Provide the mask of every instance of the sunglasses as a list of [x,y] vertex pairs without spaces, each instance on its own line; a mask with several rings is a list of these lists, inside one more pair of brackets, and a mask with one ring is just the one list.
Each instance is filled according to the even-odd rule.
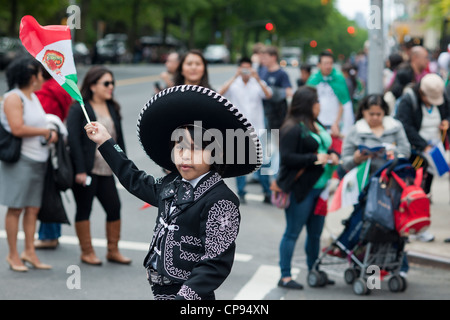
[[106,87],[109,87],[107,86],[111,85],[115,86],[115,81],[104,81],[102,84]]

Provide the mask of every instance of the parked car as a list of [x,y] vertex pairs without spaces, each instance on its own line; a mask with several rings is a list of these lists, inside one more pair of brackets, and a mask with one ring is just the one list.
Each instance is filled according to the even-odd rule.
[[75,63],[90,64],[91,62],[91,57],[90,52],[86,45],[81,42],[77,42],[73,44],[73,51],[74,59]]
[[299,61],[298,57],[294,56],[282,56],[280,62],[280,66],[283,67],[289,66],[298,67],[299,65]]
[[177,39],[170,35],[166,35],[165,44],[161,36],[144,36],[139,39],[142,50],[142,61],[146,62],[159,63],[164,63],[169,53],[174,51],[181,52],[185,51],[185,47],[181,41]]
[[229,63],[230,61],[230,53],[228,49],[225,45],[208,45],[205,49],[203,53],[204,54],[204,58],[210,63]]
[[308,57],[307,62],[309,64],[315,66],[318,64],[319,60],[319,56],[317,55],[312,55]]
[[298,47],[282,47],[280,51],[281,55],[280,64],[283,67],[289,66],[298,67],[300,62],[301,56],[301,49]]
[[125,63],[131,61],[131,56],[126,47],[127,36],[124,34],[107,34],[104,38],[97,41],[96,45],[93,59],[93,63],[103,63],[107,62],[114,63]]
[[27,52],[25,48],[22,44],[19,38],[5,37],[0,37],[0,71],[6,68],[8,64],[18,57],[27,54]]

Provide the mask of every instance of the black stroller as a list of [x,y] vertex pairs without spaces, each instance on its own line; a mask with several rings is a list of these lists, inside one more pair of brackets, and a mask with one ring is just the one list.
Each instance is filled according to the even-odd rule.
[[[400,236],[394,227],[394,217],[377,217],[371,216],[366,208],[367,199],[373,190],[369,187],[378,181],[384,169],[387,169],[387,176],[393,171],[404,179],[414,179],[415,171],[407,159],[396,159],[388,162],[376,172],[372,176],[367,186],[360,192],[358,204],[354,205],[354,210],[348,219],[342,221],[345,227],[341,234],[325,249],[316,261],[312,269],[308,274],[307,280],[309,287],[321,287],[326,285],[328,281],[328,275],[319,266],[348,263],[349,267],[344,271],[344,279],[347,284],[353,285],[354,294],[360,295],[369,294],[375,288],[373,280],[375,276],[379,277],[389,273],[388,288],[393,292],[401,292],[407,289],[407,280],[399,274],[404,260],[404,249],[406,238]],[[389,180],[385,187],[393,206],[395,209],[400,201],[401,190],[393,178]]]

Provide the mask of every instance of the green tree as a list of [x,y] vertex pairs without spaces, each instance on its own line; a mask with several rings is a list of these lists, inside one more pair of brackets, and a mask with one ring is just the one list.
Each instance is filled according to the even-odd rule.
[[68,1],[52,0],[41,0],[37,1],[33,0],[0,0],[0,35],[14,37],[18,37],[19,33],[19,27],[21,18],[26,15],[33,15],[41,25],[54,24],[61,24],[63,18],[67,17],[66,10],[69,4]]
[[[306,47],[309,52],[318,53],[329,48],[336,57],[343,56],[347,58],[353,53],[362,49],[365,41],[368,39],[368,30],[358,27],[355,22],[350,20],[341,14],[337,9],[334,8],[324,22],[324,28],[311,32],[311,40],[313,39],[317,41],[317,47],[313,49]],[[354,27],[354,32],[352,35],[347,31],[349,26]]]

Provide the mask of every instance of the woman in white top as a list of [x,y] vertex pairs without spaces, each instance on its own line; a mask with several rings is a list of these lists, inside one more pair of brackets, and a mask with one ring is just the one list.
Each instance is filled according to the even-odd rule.
[[[13,163],[0,162],[0,204],[8,207],[5,219],[5,226],[9,248],[9,253],[6,259],[13,271],[28,271],[24,262],[28,262],[38,269],[50,269],[51,266],[41,263],[36,255],[34,245],[34,237],[37,217],[41,204],[45,172],[48,155],[48,144],[57,142],[57,133],[47,128],[45,113],[37,97],[34,92],[40,89],[43,82],[42,71],[39,62],[31,57],[30,55],[12,62],[8,67],[6,75],[10,92],[5,93],[0,114],[0,120],[7,131],[18,137],[22,138],[21,156],[17,162]],[[17,249],[17,237],[20,215],[24,210],[23,227],[25,235],[25,249],[20,256]]]

